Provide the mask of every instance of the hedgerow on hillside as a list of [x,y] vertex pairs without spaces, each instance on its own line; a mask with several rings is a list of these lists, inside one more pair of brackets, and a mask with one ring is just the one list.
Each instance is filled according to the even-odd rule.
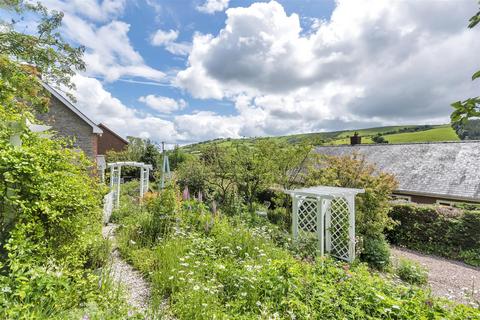
[[220,213],[212,214],[204,204],[196,201],[181,201],[176,187],[172,185],[158,195],[151,195],[142,204],[135,204],[126,197],[121,209],[115,213],[115,218],[121,225],[118,236],[120,249],[123,255],[152,282],[154,297],[154,308],[160,313],[167,309],[176,319],[404,319],[479,319],[480,310],[463,305],[457,305],[431,297],[427,291],[394,281],[387,276],[372,274],[365,264],[357,263],[351,265],[329,259],[303,259],[288,236],[264,219],[246,212],[238,216],[224,216]]

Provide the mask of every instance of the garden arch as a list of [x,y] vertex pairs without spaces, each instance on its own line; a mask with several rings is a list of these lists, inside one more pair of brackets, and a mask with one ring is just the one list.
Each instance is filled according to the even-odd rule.
[[351,262],[355,259],[355,196],[360,193],[364,193],[363,189],[342,188],[338,187],[316,186],[317,187],[306,188],[287,191],[292,197],[292,227],[293,239],[298,240],[301,238],[314,238],[318,240],[320,255],[323,256],[326,252],[337,258]]
[[110,187],[113,194],[114,203],[114,207],[117,208],[119,207],[120,199],[121,173],[122,166],[132,166],[140,168],[140,197],[141,199],[148,190],[149,186],[149,176],[150,172],[153,168],[152,165],[146,164],[142,162],[116,162],[114,163],[108,163],[108,167],[110,167]]

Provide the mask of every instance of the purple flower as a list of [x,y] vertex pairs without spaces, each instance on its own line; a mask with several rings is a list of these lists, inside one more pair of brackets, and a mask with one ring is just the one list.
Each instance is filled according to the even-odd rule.
[[184,199],[182,200],[188,200],[190,199],[190,195],[189,191],[188,186],[186,186],[183,192],[182,198]]

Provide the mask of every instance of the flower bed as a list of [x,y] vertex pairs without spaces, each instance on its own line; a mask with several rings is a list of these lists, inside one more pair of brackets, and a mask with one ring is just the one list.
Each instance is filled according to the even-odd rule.
[[[363,319],[371,318],[394,319],[444,318],[453,319],[477,319],[480,315],[479,310],[463,305],[454,305],[442,300],[434,299],[426,291],[371,273],[365,264],[350,265],[328,259],[300,260],[286,237],[284,242],[274,241],[272,235],[279,235],[268,224],[248,215],[235,218],[213,217],[202,204],[194,203],[175,203],[161,196],[154,198],[142,208],[136,208],[134,213],[130,215],[123,213],[118,239],[123,254],[128,259],[152,281],[155,303],[158,307],[167,298],[170,312],[178,319],[255,319],[262,318]],[[160,222],[156,230],[152,230],[152,218]]]

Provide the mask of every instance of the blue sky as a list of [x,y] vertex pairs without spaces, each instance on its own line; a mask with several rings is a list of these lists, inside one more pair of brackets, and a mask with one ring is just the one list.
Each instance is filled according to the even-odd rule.
[[[206,34],[216,34],[225,24],[226,15],[224,11],[220,11],[213,14],[206,14],[196,9],[203,1],[177,0],[168,0],[166,1],[148,2],[142,1],[127,3],[122,20],[130,24],[129,37],[134,48],[140,52],[147,64],[157,69],[174,72],[186,67],[188,57],[174,55],[161,48],[151,45],[150,38],[158,29],[165,30],[179,30],[178,42],[190,42],[197,31]],[[181,89],[170,86],[162,86],[135,84],[128,82],[117,81],[112,83],[108,83],[105,87],[115,96],[130,106],[148,111],[148,107],[138,101],[138,97],[147,95],[152,93],[176,99],[184,99],[189,105],[181,111],[186,113],[198,110],[214,111],[220,114],[236,114],[232,101],[211,99],[196,99]],[[301,21],[306,29],[313,23],[307,18],[328,19],[334,7],[334,1],[315,0],[301,1],[279,1],[283,6],[288,14],[297,13],[303,17]],[[256,1],[240,1],[230,1],[230,7],[247,7]]]
[[105,123],[123,136],[131,135],[182,144],[222,137],[266,136],[370,127],[383,125],[444,123],[448,121],[452,102],[479,94],[479,85],[469,80],[472,73],[480,67],[480,28],[466,29],[468,19],[479,7],[474,0],[437,1],[433,0],[364,0],[292,0],[262,1],[228,0],[43,0],[45,6],[65,12],[61,33],[69,42],[87,47],[84,57],[88,69],[74,77],[78,107],[95,121]]

